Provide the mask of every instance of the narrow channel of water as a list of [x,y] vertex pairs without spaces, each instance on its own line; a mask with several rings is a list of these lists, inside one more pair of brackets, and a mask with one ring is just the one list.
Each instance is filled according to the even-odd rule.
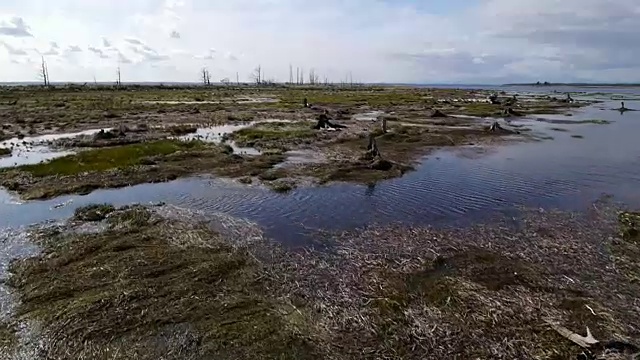
[[[345,184],[295,190],[288,194],[277,194],[258,187],[249,187],[221,179],[201,178],[186,179],[160,184],[147,184],[121,189],[101,190],[85,196],[67,196],[48,201],[40,201],[18,204],[5,192],[0,192],[0,227],[16,227],[49,219],[70,216],[76,207],[95,202],[109,202],[119,205],[162,201],[176,205],[208,211],[221,211],[253,220],[266,228],[267,234],[289,244],[301,242],[303,234],[312,229],[332,229],[341,230],[364,226],[371,223],[402,222],[417,224],[453,224],[480,219],[495,211],[506,211],[516,205],[551,207],[580,210],[605,192],[632,206],[640,206],[640,143],[636,138],[640,131],[640,112],[619,113],[608,109],[620,106],[618,101],[608,101],[581,111],[573,116],[546,117],[575,121],[596,119],[611,121],[609,125],[591,124],[554,124],[536,121],[535,128],[547,131],[555,140],[495,147],[480,156],[472,149],[436,152],[428,156],[416,170],[399,179],[383,182],[374,187]],[[626,101],[627,107],[640,109],[640,101]],[[514,124],[521,122],[531,123],[536,120],[514,120]]]

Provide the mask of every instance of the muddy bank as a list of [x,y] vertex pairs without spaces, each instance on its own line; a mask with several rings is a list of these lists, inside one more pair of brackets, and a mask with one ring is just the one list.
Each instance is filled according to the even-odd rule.
[[634,344],[640,339],[638,311],[633,310],[638,287],[638,245],[629,228],[637,226],[635,214],[620,215],[610,203],[598,202],[587,215],[525,209],[516,219],[498,219],[492,224],[462,229],[407,228],[399,226],[375,227],[338,235],[318,234],[318,250],[288,251],[264,241],[253,225],[220,215],[206,216],[171,207],[113,209],[110,205],[83,208],[64,226],[35,231],[32,237],[44,250],[40,256],[12,263],[9,282],[20,299],[15,315],[1,327],[6,354],[38,343],[27,343],[13,330],[26,323],[35,324],[41,354],[56,358],[92,357],[97,359],[214,358],[322,358],[361,359],[526,358],[571,359],[584,350],[559,334],[549,323],[561,325],[584,336],[586,325],[599,341],[618,340]]

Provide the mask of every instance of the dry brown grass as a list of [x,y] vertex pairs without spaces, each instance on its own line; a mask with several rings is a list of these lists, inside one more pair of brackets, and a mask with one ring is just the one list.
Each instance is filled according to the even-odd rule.
[[618,209],[609,202],[597,202],[587,214],[525,209],[515,218],[496,218],[491,224],[455,229],[396,226],[375,227],[339,234],[317,234],[318,249],[287,250],[268,244],[251,224],[167,207],[109,210],[102,231],[81,234],[70,230],[87,218],[100,220],[92,214],[105,206],[85,208],[89,216],[80,211],[67,227],[38,233],[45,254],[14,265],[11,283],[20,293],[19,319],[39,320],[44,326],[43,339],[51,358],[85,358],[247,359],[251,358],[398,359],[571,359],[581,350],[548,326],[550,320],[582,334],[587,325],[598,340],[618,339],[637,343],[640,338],[640,313],[636,307],[639,290],[638,245],[619,236]]

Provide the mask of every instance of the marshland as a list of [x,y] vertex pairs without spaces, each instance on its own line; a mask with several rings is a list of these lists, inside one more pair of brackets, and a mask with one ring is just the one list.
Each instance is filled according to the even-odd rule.
[[[633,88],[526,87],[438,88],[400,86],[227,86],[103,86],[5,87],[0,90],[0,225],[3,229],[0,256],[0,358],[184,359],[299,358],[345,359],[504,358],[568,359],[584,352],[597,354],[609,339],[638,346],[638,226],[640,146],[635,139],[640,122],[640,90]],[[559,326],[586,337],[586,326],[600,343],[585,349],[561,335]]]

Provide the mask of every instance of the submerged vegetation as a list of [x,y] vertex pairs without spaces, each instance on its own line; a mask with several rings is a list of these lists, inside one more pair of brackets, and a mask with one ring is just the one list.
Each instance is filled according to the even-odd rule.
[[[619,230],[626,239],[628,226],[638,226],[630,213],[618,214],[612,203],[600,202],[587,215],[523,209],[519,217],[489,225],[457,229],[392,226],[368,228],[341,234],[318,234],[316,240],[326,250],[287,251],[264,239],[254,224],[220,214],[205,215],[169,206],[116,208],[103,204],[80,208],[66,224],[32,230],[31,236],[42,248],[41,255],[12,263],[9,283],[21,300],[10,321],[0,328],[0,346],[7,354],[32,351],[32,358],[155,359],[159,358],[184,359],[370,359],[517,358],[567,359],[596,349],[581,349],[548,324],[553,322],[581,334],[587,325],[599,341],[638,342],[635,327],[640,318],[632,309],[638,290],[637,244],[615,236]],[[15,328],[20,323],[29,324],[40,345],[36,351]]]

